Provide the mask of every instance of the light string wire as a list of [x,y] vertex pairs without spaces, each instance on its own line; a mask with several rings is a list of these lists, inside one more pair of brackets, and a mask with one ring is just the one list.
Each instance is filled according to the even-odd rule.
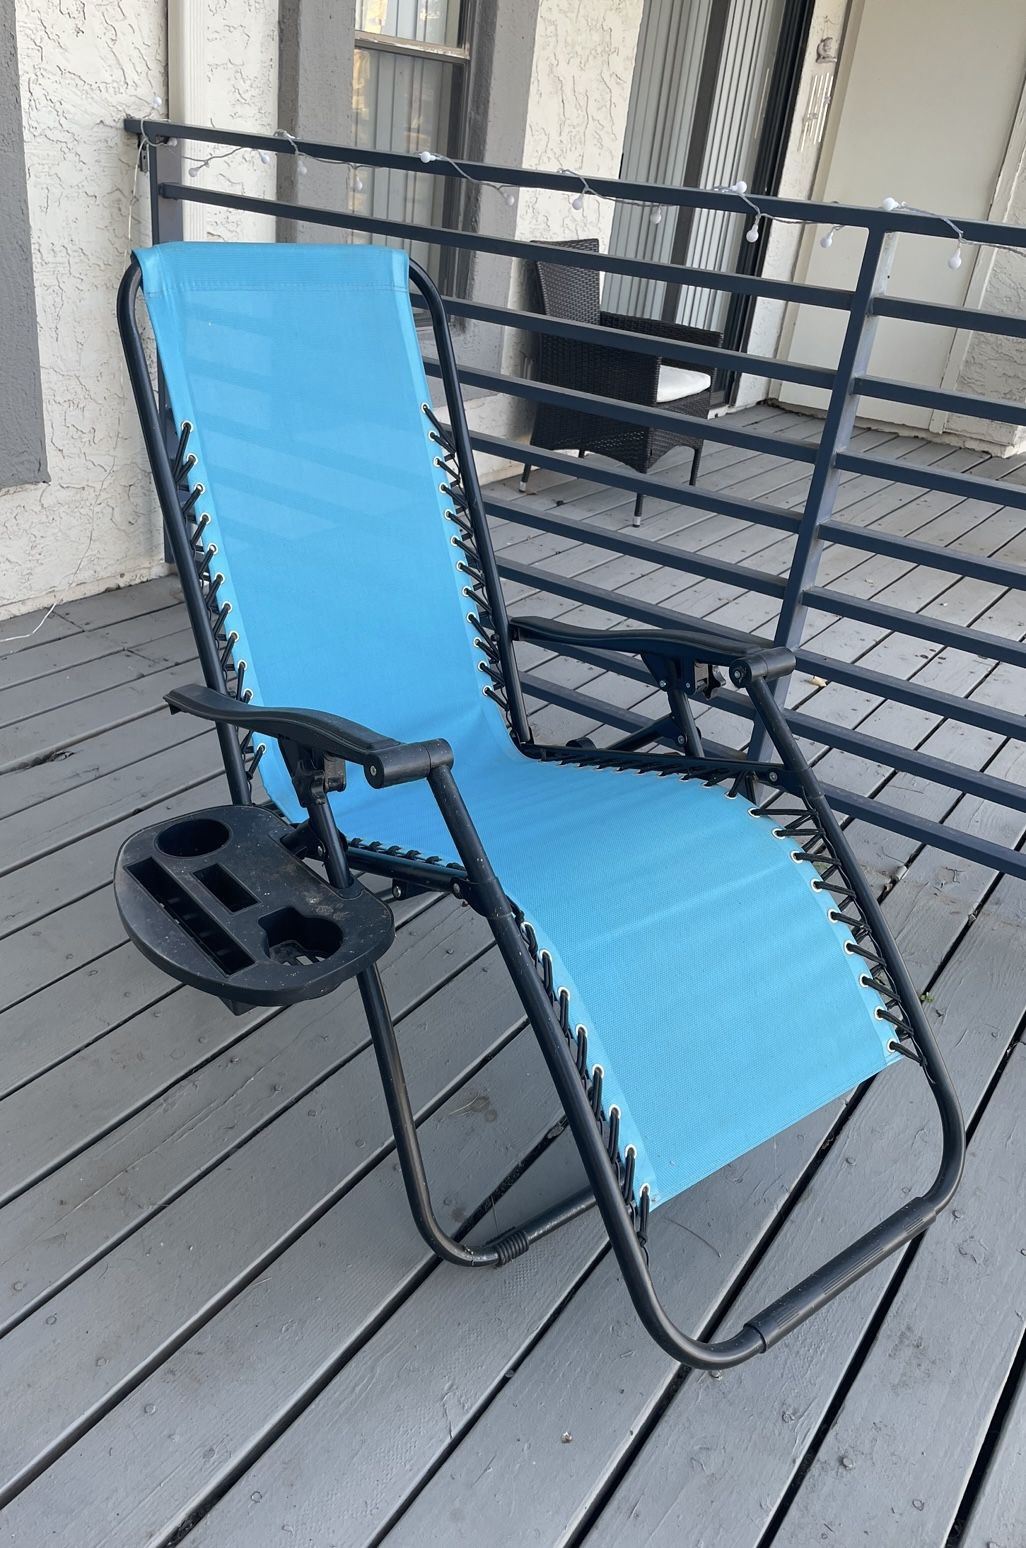
[[[763,222],[802,227],[819,225],[823,222],[767,212],[749,192],[745,180],[738,179],[732,183],[712,186],[700,191],[737,196],[751,213],[752,218],[744,233],[744,240],[752,245],[760,239]],[[622,198],[596,189],[581,170],[563,165],[557,169],[561,174],[579,180],[580,188],[567,197],[574,212],[582,211],[586,197],[625,206],[650,209],[650,222],[656,226],[664,222],[667,206],[645,199]],[[887,196],[878,207],[889,213],[898,209],[939,222],[953,233],[956,244],[946,263],[953,272],[962,266],[964,245],[983,245],[1021,257],[1026,256],[1026,251],[997,243],[969,244],[957,222],[943,213],[914,206]],[[422,164],[442,163],[465,182],[492,189],[511,207],[517,202],[513,186],[490,179],[478,177],[459,161],[447,154],[424,149],[416,157]],[[335,159],[300,150],[295,133],[278,128],[273,134],[288,143],[296,157],[298,174],[306,175],[309,160],[337,166]],[[184,158],[194,163],[188,169],[189,177],[196,177],[211,163],[250,151],[248,147],[232,147],[199,157]],[[365,165],[349,163],[347,167],[350,189],[357,194],[363,192],[365,184],[359,173],[369,170]],[[842,222],[829,225],[819,244],[824,249],[831,249],[836,234],[846,228]],[[255,153],[263,165],[271,164],[274,156],[264,148]]]

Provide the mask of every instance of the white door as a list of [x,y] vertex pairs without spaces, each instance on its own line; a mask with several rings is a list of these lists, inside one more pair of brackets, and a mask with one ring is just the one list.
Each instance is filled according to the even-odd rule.
[[[887,196],[956,218],[1001,218],[1002,169],[1009,153],[1009,138],[1022,95],[1026,60],[1026,5],[1020,0],[900,0],[868,0],[853,9],[822,160],[818,198],[843,203],[877,205]],[[948,230],[937,238],[904,237],[899,240],[890,293],[950,305],[979,305],[990,262],[988,254],[966,246],[958,269],[947,266],[957,242]],[[955,386],[965,334],[887,319],[880,323],[870,372],[935,388]],[[806,235],[798,277],[817,285],[850,288],[855,282],[863,238],[855,232],[838,231],[829,250],[820,247],[821,229]],[[807,306],[792,311],[788,359],[833,367],[845,323],[842,315]],[[941,430],[944,421],[927,409],[865,399],[860,410],[866,418],[918,429]],[[783,383],[779,399],[793,406],[823,408],[824,393]]]

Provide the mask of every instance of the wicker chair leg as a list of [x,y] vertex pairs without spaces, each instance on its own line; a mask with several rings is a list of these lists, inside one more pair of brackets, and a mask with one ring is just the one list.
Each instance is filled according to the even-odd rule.
[[636,497],[632,522],[632,527],[640,527],[641,523],[641,518],[644,496],[639,493]]
[[694,486],[697,482],[698,471],[704,448],[704,442],[699,442],[694,449],[692,465],[689,478],[689,485]]
[[532,465],[528,463],[524,465],[518,487],[518,491],[522,494],[527,492],[528,488],[528,482],[532,469]]

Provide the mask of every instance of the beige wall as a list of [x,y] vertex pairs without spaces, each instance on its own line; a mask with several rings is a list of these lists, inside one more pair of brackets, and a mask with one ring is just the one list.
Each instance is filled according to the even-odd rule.
[[[873,206],[889,196],[929,210],[976,219],[992,215],[1022,94],[1026,59],[1026,6],[1019,0],[899,0],[855,0],[817,188],[818,198]],[[984,293],[981,278],[990,262],[967,247],[961,269],[948,269],[954,239],[905,237],[899,241],[891,288],[893,293],[957,306]],[[934,386],[944,383],[956,337],[950,331],[887,320],[881,324],[872,361],[872,372]],[[819,230],[804,237],[797,275],[817,284],[850,287],[855,281],[862,242],[858,232],[839,232],[828,252],[818,244]],[[786,351],[792,359],[833,365],[844,326],[843,316],[803,307],[793,318]],[[938,429],[929,411],[865,401],[865,416],[929,431]],[[781,391],[782,402],[822,407],[822,394],[789,386]]]
[[[115,292],[133,240],[147,240],[146,202],[142,178],[135,175],[135,146],[119,128],[125,114],[146,114],[152,96],[168,97],[164,0],[20,0],[16,8],[44,404],[50,483],[0,491],[0,616],[145,577],[163,566],[159,521],[128,391],[114,321]],[[218,124],[274,125],[277,41],[275,1],[207,0],[208,115]],[[246,173],[247,186],[272,192],[272,175],[253,161]],[[243,230],[236,217],[212,220],[211,231],[223,237]],[[227,185],[240,183],[242,170],[224,161],[215,175]]]

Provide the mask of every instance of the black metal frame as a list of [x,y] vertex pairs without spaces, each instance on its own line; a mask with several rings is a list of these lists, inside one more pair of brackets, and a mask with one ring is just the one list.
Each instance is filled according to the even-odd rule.
[[[349,888],[352,868],[389,876],[397,888],[427,888],[459,895],[488,921],[537,1038],[585,1167],[590,1188],[483,1247],[471,1247],[445,1233],[434,1213],[396,1039],[376,965],[357,977],[379,1066],[406,1190],[418,1229],[439,1257],[454,1264],[492,1267],[507,1263],[538,1239],[597,1204],[638,1315],[649,1333],[673,1358],[695,1367],[720,1370],[764,1351],[834,1296],[925,1229],[950,1199],[961,1175],[966,1140],[959,1105],[932,1033],[872,892],[860,874],[849,845],[778,706],[771,687],[794,668],[789,648],[707,625],[595,633],[544,620],[508,620],[486,522],[442,299],[428,276],[412,265],[410,275],[431,316],[452,430],[445,430],[425,404],[448,478],[467,594],[476,604],[482,663],[524,756],[701,778],[754,798],[756,784],[767,790],[782,832],[794,840],[796,859],[812,861],[819,873],[812,885],[828,889],[885,1004],[879,1013],[895,1027],[894,1046],[922,1066],[937,1101],[944,1143],[934,1183],[721,1342],[696,1341],[673,1324],[658,1299],[647,1261],[648,1198],[644,1187],[635,1195],[633,1152],[620,1153],[617,1109],[604,1109],[600,1067],[588,1068],[586,1045],[573,1035],[566,994],[555,991],[550,962],[497,879],[455,782],[447,743],[400,744],[332,715],[252,705],[218,593],[195,491],[188,488],[188,425],[170,454],[135,315],[142,274],[133,260],[118,292],[118,321],[160,504],[180,576],[207,686],[169,695],[173,706],[210,719],[217,727],[233,802],[248,804],[258,735],[282,738],[301,754],[289,766],[309,819],[294,831],[293,850],[322,861],[333,886]],[[634,731],[613,749],[537,744],[531,737],[513,651],[515,638],[638,654],[668,695],[669,715]],[[425,778],[453,841],[459,864],[341,837],[326,800],[344,762],[358,763],[372,786]],[[686,696],[718,690],[720,667],[747,693],[780,761],[705,755]],[[683,753],[641,750],[669,733]]]

